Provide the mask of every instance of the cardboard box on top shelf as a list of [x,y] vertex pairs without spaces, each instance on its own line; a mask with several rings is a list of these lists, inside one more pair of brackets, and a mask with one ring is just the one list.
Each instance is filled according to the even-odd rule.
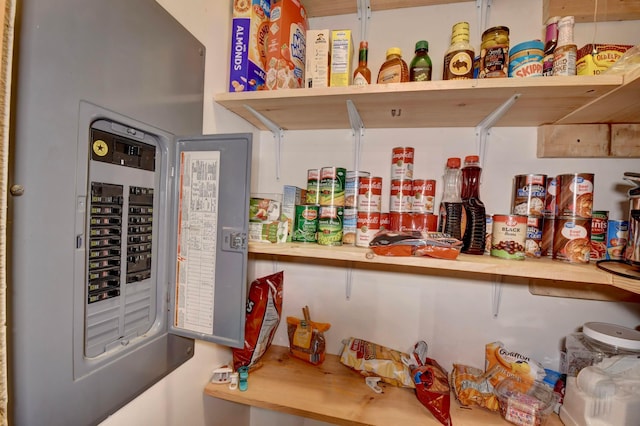
[[233,0],[232,32],[231,43],[229,91],[234,92],[262,90],[266,88],[265,84],[266,74],[266,47],[265,42],[269,27],[270,7],[270,0]]
[[352,80],[352,59],[354,50],[351,30],[333,30],[331,33],[331,52],[330,87],[345,87],[350,85]]
[[273,0],[271,6],[270,22],[267,38],[267,64],[266,85],[268,89],[273,90],[291,88],[304,88],[306,45],[306,33],[309,27],[305,7],[297,0]]
[[595,54],[594,51],[594,44],[587,44],[578,50],[577,55],[577,60],[576,65],[577,75],[598,75],[605,71],[610,67],[629,49],[633,47],[632,45],[606,44],[595,44]]
[[305,83],[304,87],[308,88],[329,87],[330,65],[330,29],[324,29],[322,30],[308,30],[306,36],[306,56],[305,79]]

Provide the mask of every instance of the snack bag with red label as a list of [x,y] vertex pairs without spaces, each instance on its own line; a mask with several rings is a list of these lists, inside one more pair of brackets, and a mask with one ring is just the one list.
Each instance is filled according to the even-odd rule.
[[412,369],[412,376],[416,389],[416,395],[418,399],[434,416],[439,421],[446,426],[452,426],[453,424],[450,415],[450,389],[447,372],[433,359],[426,358],[423,365],[417,366]]

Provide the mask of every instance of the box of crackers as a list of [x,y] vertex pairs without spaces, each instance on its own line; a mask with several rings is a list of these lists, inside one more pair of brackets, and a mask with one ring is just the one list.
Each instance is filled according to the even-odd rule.
[[265,83],[266,75],[266,40],[269,27],[270,9],[271,0],[233,0],[233,7],[232,30],[231,43],[229,91],[234,92],[262,90],[266,89]]
[[608,44],[587,44],[578,50],[576,63],[577,75],[598,75],[605,71],[610,67],[629,49],[634,45]]
[[268,89],[272,90],[290,88],[300,88],[304,87],[305,78],[306,32],[309,28],[306,10],[299,0],[272,0],[269,29],[267,37],[267,68],[266,85]]

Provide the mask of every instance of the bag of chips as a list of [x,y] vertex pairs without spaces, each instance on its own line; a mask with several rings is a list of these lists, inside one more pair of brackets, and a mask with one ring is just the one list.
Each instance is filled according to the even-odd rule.
[[254,369],[259,366],[258,362],[271,344],[280,321],[283,301],[283,271],[254,280],[250,286],[246,309],[245,338],[244,347],[240,349],[232,349],[234,369],[244,366]]

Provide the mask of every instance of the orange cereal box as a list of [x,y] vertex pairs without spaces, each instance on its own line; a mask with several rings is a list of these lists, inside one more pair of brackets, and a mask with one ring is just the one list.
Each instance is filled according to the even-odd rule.
[[229,92],[265,90],[266,64],[266,39],[269,27],[270,7],[270,0],[233,0],[233,7],[232,34],[231,41],[230,70]]
[[267,37],[267,52],[266,87],[271,90],[289,88],[304,88],[306,43],[306,32],[309,27],[306,12],[303,5],[297,0],[272,0],[269,29]]

